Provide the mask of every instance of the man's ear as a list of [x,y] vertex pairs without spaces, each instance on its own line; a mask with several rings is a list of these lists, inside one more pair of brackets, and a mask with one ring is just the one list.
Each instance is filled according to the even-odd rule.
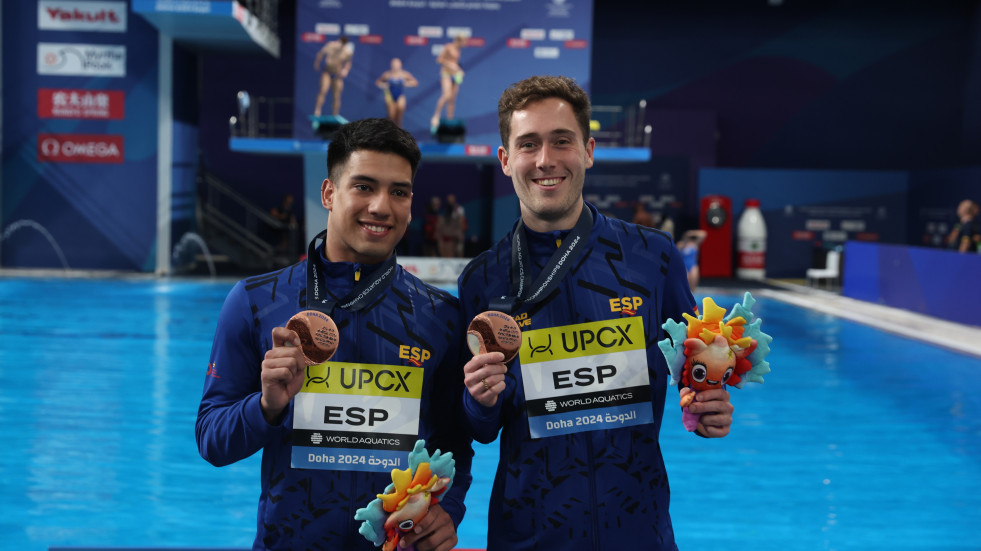
[[503,173],[507,176],[511,177],[511,171],[509,163],[508,150],[503,146],[499,146],[498,151],[498,158],[500,162]]
[[321,192],[322,200],[322,206],[328,210],[328,211],[332,210],[332,207],[334,188],[333,182],[328,178],[323,181],[322,186]]

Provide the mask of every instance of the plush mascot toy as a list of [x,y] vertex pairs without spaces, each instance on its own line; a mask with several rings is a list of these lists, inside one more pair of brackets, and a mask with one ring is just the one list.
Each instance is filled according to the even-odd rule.
[[728,315],[709,297],[703,298],[703,314],[697,318],[683,313],[686,323],[678,323],[670,319],[662,325],[669,337],[657,343],[667,361],[671,377],[669,385],[681,385],[682,422],[688,431],[695,431],[700,415],[690,413],[688,407],[697,392],[731,385],[740,389],[746,381],[763,383],[762,376],[770,371],[768,362],[764,359],[770,352],[769,344],[773,338],[759,330],[762,320],[755,317],[751,310],[756,301],[750,293],[746,291],[742,304],[736,304]]
[[392,483],[387,487],[384,494],[380,494],[364,508],[357,509],[354,518],[363,521],[358,532],[376,546],[381,546],[384,551],[396,550],[403,534],[409,533],[420,520],[425,517],[431,505],[437,503],[451,486],[455,472],[455,462],[451,453],[442,454],[438,449],[431,457],[427,452],[424,440],[417,440],[408,458],[409,468],[404,470],[392,469]]

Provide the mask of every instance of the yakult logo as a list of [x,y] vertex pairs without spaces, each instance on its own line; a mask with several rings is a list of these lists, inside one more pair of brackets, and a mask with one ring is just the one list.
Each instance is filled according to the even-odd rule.
[[125,32],[127,28],[127,11],[126,2],[120,1],[76,1],[54,0],[39,0],[38,5],[38,28],[46,30],[73,30],[107,32]]
[[56,134],[38,134],[38,160],[42,162],[110,163],[117,164],[123,162],[123,136],[119,135]]

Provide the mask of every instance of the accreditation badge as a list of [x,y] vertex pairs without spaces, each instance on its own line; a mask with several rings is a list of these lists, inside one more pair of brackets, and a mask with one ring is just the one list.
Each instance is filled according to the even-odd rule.
[[521,369],[531,438],[539,438],[593,430],[610,429],[653,422],[646,347],[642,317],[638,316],[525,331],[520,353]]
[[328,362],[307,367],[304,385],[294,399],[291,466],[295,468],[384,472],[407,468],[407,455],[412,449],[418,435],[423,378],[423,370],[419,367]]

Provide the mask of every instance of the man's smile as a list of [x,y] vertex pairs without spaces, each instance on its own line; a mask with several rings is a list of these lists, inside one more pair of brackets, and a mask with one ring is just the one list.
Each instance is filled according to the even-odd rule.
[[536,184],[543,187],[552,187],[559,184],[563,179],[559,177],[551,177],[553,178],[532,179]]

